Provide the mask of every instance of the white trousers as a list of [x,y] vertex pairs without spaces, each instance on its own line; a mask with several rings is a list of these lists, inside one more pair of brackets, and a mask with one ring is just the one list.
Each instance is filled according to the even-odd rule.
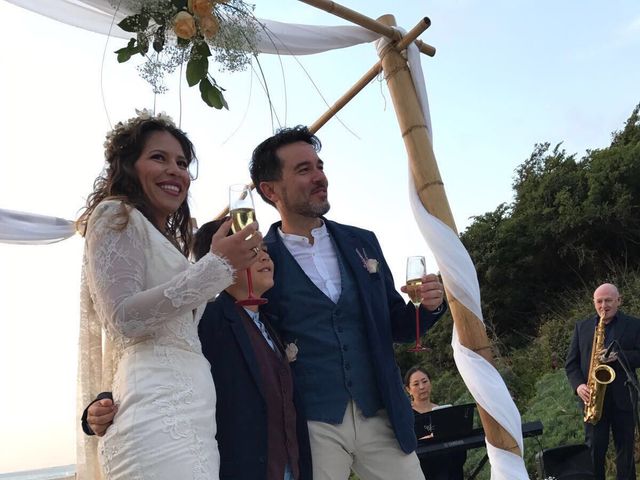
[[406,454],[401,450],[389,421],[386,410],[379,410],[375,416],[366,418],[352,401],[348,404],[342,424],[336,425],[314,421],[308,421],[314,480],[347,480],[351,469],[363,480],[425,480],[416,453]]

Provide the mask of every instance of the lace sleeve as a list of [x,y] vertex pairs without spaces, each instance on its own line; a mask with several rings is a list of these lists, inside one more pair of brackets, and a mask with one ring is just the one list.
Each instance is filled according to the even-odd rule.
[[[135,209],[130,211],[127,224],[122,228],[117,226],[122,216],[122,204],[118,202],[103,202],[93,213],[89,225],[87,239],[88,278],[96,311],[108,329],[113,329],[119,334],[129,338],[136,338],[150,334],[158,324],[194,309],[214,296],[233,282],[234,270],[225,260],[210,253],[163,284],[150,288],[146,284],[145,250],[151,248],[143,216]],[[163,254],[161,250],[152,254]]]

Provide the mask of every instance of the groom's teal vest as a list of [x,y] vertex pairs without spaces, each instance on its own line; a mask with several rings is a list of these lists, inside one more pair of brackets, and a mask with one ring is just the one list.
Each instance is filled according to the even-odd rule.
[[279,298],[279,307],[282,317],[288,320],[282,331],[286,342],[296,341],[299,351],[296,361],[291,364],[299,390],[302,396],[307,420],[312,420],[338,424],[342,422],[348,401],[352,398],[366,417],[372,416],[383,406],[372,366],[367,335],[361,310],[359,294],[352,274],[336,247],[342,283],[341,295],[337,304],[332,301],[313,284],[289,252],[283,247],[284,253],[276,265],[287,285],[281,289],[282,294]]

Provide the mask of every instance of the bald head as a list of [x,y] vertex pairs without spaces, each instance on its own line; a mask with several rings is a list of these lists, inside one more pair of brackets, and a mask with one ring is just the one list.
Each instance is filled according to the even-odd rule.
[[599,286],[595,291],[593,296],[594,306],[598,315],[602,318],[604,315],[605,323],[609,323],[615,316],[618,310],[621,300],[617,287],[614,284],[606,283]]

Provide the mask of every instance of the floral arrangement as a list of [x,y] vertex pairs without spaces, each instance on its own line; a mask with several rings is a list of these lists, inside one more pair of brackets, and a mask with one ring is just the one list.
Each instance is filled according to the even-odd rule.
[[126,46],[116,51],[118,62],[126,62],[138,53],[145,58],[145,62],[139,69],[141,76],[151,84],[155,93],[163,93],[167,90],[163,82],[164,77],[186,62],[186,79],[189,86],[198,85],[202,100],[211,107],[219,109],[228,107],[223,95],[224,90],[209,73],[210,56],[224,71],[243,71],[256,53],[255,40],[259,25],[253,14],[253,5],[248,5],[242,0],[110,0],[114,7],[133,13],[124,18],[118,25],[122,30],[135,34]]
[[115,138],[119,136],[123,133],[131,130],[141,123],[152,119],[166,126],[177,128],[172,118],[164,112],[156,114],[150,110],[146,109],[135,109],[136,115],[124,122],[120,121],[106,134],[105,141],[103,145],[107,153],[114,147],[112,145]]

